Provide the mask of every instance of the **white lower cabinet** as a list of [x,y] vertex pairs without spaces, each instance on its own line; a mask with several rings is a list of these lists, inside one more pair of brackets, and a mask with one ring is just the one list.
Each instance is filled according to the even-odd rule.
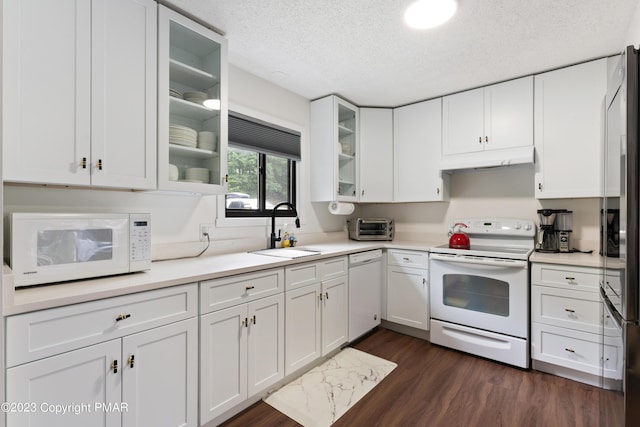
[[[14,316],[7,318],[7,353],[14,353],[12,343],[26,336],[43,346],[47,340],[50,348],[57,348],[58,343],[50,339],[64,322],[69,322],[65,333],[70,343],[80,338],[91,341],[90,345],[77,346],[46,357],[34,359],[34,355],[10,356],[6,376],[6,401],[29,405],[28,409],[7,413],[7,426],[49,427],[88,426],[197,426],[197,289],[193,284]],[[137,332],[126,335],[128,321]],[[111,316],[118,304],[122,309],[121,315]],[[142,325],[155,326],[141,331]],[[136,304],[143,296],[145,303]],[[181,306],[173,303],[182,299]],[[22,350],[16,346],[16,355]],[[86,333],[95,330],[103,333]]]
[[622,345],[621,336],[613,333],[610,326],[603,323],[603,312],[604,308],[599,292],[600,270],[595,268],[533,263],[531,270],[532,297],[531,316],[531,351],[534,368],[581,381],[599,386],[599,377],[616,380],[621,379],[622,365]]
[[288,375],[335,350],[348,341],[348,266],[346,257],[339,257],[316,263],[307,263],[285,268],[286,325],[285,329],[287,338],[285,349],[285,373]]
[[[235,407],[284,378],[284,296],[282,292],[268,297],[253,299],[242,286],[242,291],[250,301],[201,315],[200,320],[200,424],[205,424]],[[215,289],[216,282],[225,287],[232,280],[235,284],[244,281],[250,289],[254,280],[262,280],[254,274],[236,276],[231,279],[224,279],[202,283],[201,287],[208,290]],[[268,271],[266,276],[275,277],[278,282],[282,282],[284,276],[282,269]]]
[[[121,414],[114,411],[106,412],[95,410],[95,406],[98,402],[106,404],[118,404],[122,402],[121,377],[119,373],[113,373],[111,366],[114,361],[121,360],[121,341],[118,339],[54,356],[8,369],[6,375],[7,401],[29,406],[27,410],[16,408],[7,412],[7,425],[13,427],[29,426],[34,427],[83,427],[87,426],[108,427],[121,425]],[[55,413],[67,410],[66,414]]]
[[428,253],[424,252],[414,251],[389,250],[387,254],[388,258],[387,279],[387,316],[386,320],[423,330],[429,330],[429,293],[428,270]]

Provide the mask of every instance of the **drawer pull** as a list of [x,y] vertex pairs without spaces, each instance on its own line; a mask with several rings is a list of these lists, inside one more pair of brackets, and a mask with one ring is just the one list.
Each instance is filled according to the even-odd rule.
[[565,277],[566,280],[570,282],[571,282],[575,281],[575,277]]
[[128,363],[130,368],[132,368],[134,367],[135,355],[131,355],[128,359]]
[[410,258],[406,257],[403,257],[403,261],[406,262],[410,262]]
[[241,320],[241,326],[248,327],[248,318],[245,318]]
[[323,299],[323,295],[321,292],[319,295],[319,300],[322,301]]
[[569,313],[575,313],[575,310],[569,308],[565,308],[565,311]]
[[256,317],[254,314],[251,319],[252,322],[255,326],[256,322]]
[[254,289],[255,289],[255,286],[246,286],[245,289],[247,291]]
[[113,373],[117,373],[118,371],[118,361],[116,360],[114,360],[111,365],[111,370],[112,368]]
[[572,353],[575,353],[575,350],[569,348],[565,348],[565,351]]
[[129,318],[132,316],[129,314],[120,314],[115,318],[116,322],[118,322]]

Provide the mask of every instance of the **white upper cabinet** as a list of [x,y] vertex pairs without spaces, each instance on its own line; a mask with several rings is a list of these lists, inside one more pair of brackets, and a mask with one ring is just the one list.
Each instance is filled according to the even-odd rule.
[[459,169],[473,167],[498,166],[519,163],[533,163],[533,76],[526,77],[451,95],[442,98],[442,169]]
[[535,149],[536,153],[535,194],[537,198],[601,197],[603,188],[602,155],[604,136],[604,98],[606,94],[607,76],[607,59],[602,59],[560,69],[535,76]]
[[5,181],[70,185],[149,189],[156,188],[156,92],[157,4],[151,0],[62,0],[54,2],[7,0],[2,3],[2,56],[3,165]]
[[360,189],[359,202],[393,202],[393,110],[384,108],[360,108],[360,157],[359,161],[360,181]]
[[353,202],[358,200],[359,190],[358,158],[359,154],[359,108],[335,96],[331,95],[327,97],[311,102],[311,121],[310,125],[311,143],[311,201],[346,201]]
[[228,136],[227,119],[228,109],[227,68],[227,43],[225,38],[211,30],[161,5],[159,9],[158,50],[158,188],[166,190],[178,190],[214,194],[226,193],[227,145]]
[[394,178],[394,202],[419,202],[448,200],[448,175],[442,173],[439,167],[442,130],[441,125],[441,98],[394,109],[394,136],[393,140]]

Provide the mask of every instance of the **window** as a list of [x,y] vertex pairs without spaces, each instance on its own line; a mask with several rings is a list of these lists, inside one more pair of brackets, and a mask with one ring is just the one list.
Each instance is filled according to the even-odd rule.
[[[226,217],[260,217],[271,216],[273,206],[284,201],[296,205],[296,165],[300,158],[300,136],[298,132],[229,111],[228,185],[228,193],[225,197],[226,207]],[[283,209],[278,216],[288,216],[287,210]]]

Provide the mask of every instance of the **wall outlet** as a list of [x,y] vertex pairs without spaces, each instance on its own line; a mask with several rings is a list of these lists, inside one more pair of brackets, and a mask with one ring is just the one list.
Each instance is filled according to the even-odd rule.
[[212,237],[212,233],[214,226],[213,224],[209,223],[207,224],[200,224],[200,228],[199,239],[201,241],[206,241],[207,239],[207,233],[211,241]]

